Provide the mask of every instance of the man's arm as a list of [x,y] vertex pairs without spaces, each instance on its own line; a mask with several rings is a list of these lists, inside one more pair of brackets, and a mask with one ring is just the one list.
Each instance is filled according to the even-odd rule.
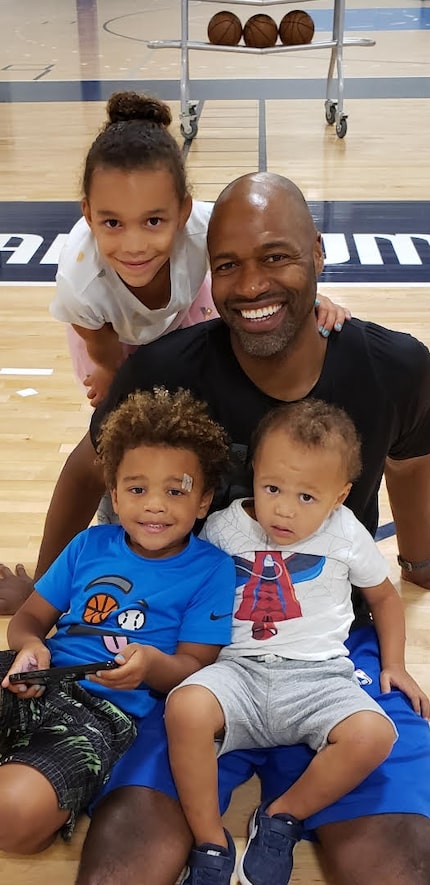
[[88,432],[69,456],[57,481],[47,515],[34,579],[40,578],[69,541],[80,531],[86,528],[93,517],[105,488],[101,467],[95,463],[96,454]]
[[[423,562],[430,558],[430,455],[403,460],[386,459],[385,476],[389,497],[397,532],[399,554],[403,559],[416,563]],[[410,571],[402,570],[402,578],[430,590],[430,565]]]

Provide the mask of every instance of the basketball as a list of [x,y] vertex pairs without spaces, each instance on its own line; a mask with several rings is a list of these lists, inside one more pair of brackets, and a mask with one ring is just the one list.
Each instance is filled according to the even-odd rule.
[[243,30],[244,41],[246,46],[254,48],[267,48],[275,45],[278,37],[278,28],[276,22],[268,14],[256,14],[250,18],[245,24]]
[[311,43],[314,33],[315,27],[313,19],[305,11],[299,10],[292,10],[283,17],[279,26],[279,36],[283,45],[294,45],[307,44]]
[[92,596],[88,601],[83,616],[83,622],[91,624],[99,624],[106,620],[111,613],[119,607],[117,601],[112,597],[107,594],[102,593]]
[[240,19],[233,12],[227,11],[221,11],[216,14],[210,19],[207,30],[209,42],[218,45],[233,46],[238,44],[242,36],[242,25]]

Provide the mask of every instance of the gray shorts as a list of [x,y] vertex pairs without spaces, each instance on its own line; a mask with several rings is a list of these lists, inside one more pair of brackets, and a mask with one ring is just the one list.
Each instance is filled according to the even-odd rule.
[[[236,749],[277,746],[305,743],[318,752],[325,746],[331,730],[350,715],[365,711],[377,713],[391,721],[382,709],[360,686],[354,672],[354,665],[347,656],[318,662],[308,662],[284,659],[274,655],[263,655],[256,658],[244,658],[221,660],[192,674],[181,685],[201,685],[213,693],[222,707],[225,720],[225,734],[217,752],[223,754]],[[398,732],[392,722],[395,737]]]

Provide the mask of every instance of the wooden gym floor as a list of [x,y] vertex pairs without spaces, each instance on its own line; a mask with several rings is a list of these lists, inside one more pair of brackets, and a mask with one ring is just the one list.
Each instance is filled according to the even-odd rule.
[[[20,561],[33,571],[49,497],[65,458],[86,430],[91,410],[73,381],[62,327],[48,316],[55,265],[42,259],[56,234],[66,233],[77,216],[82,164],[87,149],[104,118],[104,103],[111,92],[127,87],[153,91],[171,103],[178,138],[180,57],[176,49],[150,50],[146,41],[180,37],[179,0],[98,0],[17,0],[3,5],[0,69],[0,316],[2,332],[2,357],[0,371],[0,559],[11,566]],[[261,56],[194,51],[191,55],[192,99],[200,100],[198,137],[186,149],[188,174],[195,198],[213,200],[225,184],[242,173],[264,168],[288,175],[302,187],[324,231],[339,235],[329,245],[349,250],[340,263],[329,263],[320,289],[351,308],[354,314],[412,333],[429,344],[430,237],[428,224],[430,201],[430,51],[430,0],[379,0],[377,7],[364,0],[347,2],[346,36],[374,37],[376,47],[345,49],[345,111],[348,115],[348,134],[343,141],[325,124],[323,100],[328,63],[327,50]],[[405,601],[408,631],[408,659],[411,671],[430,692],[430,595],[399,580],[395,539],[390,532],[391,513],[381,492],[381,523],[389,536],[380,543],[391,564],[391,576]],[[70,847],[58,842],[41,856],[24,859],[0,854],[0,879],[10,885],[41,885],[46,882],[72,884],[87,820],[83,818]],[[297,850],[292,885],[322,885],[332,880],[321,869],[314,848],[302,843]],[[248,816],[256,801],[255,784],[238,791],[228,815],[228,825],[241,848]],[[229,4],[216,5],[190,1],[190,37],[204,41],[209,17]],[[327,38],[333,9],[329,0],[299,4],[315,18],[317,40]],[[378,248],[372,234],[404,235],[396,243],[394,256]],[[234,7],[243,21],[259,10],[252,6]],[[286,10],[278,5],[264,10],[279,21]],[[6,619],[0,619],[0,638],[5,645]],[[409,257],[400,255],[406,239]]]

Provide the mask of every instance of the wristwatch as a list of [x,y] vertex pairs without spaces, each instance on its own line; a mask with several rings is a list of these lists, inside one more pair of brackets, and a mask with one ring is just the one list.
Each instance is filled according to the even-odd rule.
[[430,567],[430,558],[420,561],[416,562],[410,561],[404,559],[398,554],[397,559],[398,563],[405,571],[410,572]]

